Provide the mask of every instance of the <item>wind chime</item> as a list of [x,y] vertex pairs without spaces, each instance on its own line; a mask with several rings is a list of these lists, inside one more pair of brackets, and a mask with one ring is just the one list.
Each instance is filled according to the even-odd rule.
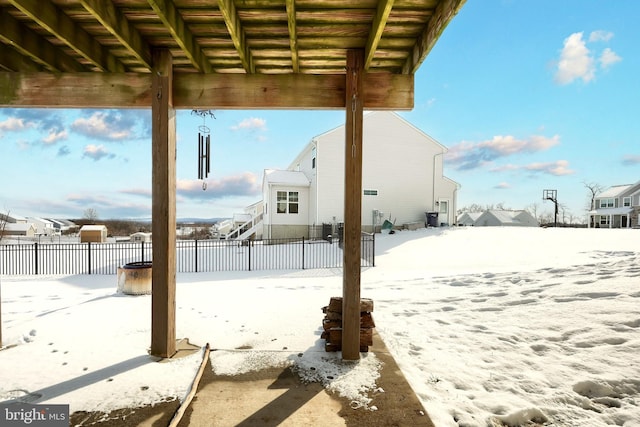
[[203,118],[203,124],[198,127],[198,179],[203,180],[202,184],[203,192],[207,187],[207,183],[205,179],[207,178],[210,171],[211,158],[210,139],[210,129],[206,125],[206,120],[207,116],[215,117],[211,110],[198,110],[196,109],[191,112]]

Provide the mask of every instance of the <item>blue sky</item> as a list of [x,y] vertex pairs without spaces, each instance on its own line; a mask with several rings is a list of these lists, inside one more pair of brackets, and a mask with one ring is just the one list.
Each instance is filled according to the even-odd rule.
[[[503,204],[506,208],[523,209],[536,203],[538,211],[552,211],[551,202],[542,202],[543,189],[555,189],[567,217],[584,218],[588,195],[585,182],[605,187],[640,181],[640,49],[639,2],[634,0],[469,0],[451,22],[416,75],[414,110],[399,114],[450,149],[445,159],[445,175],[461,184],[457,206]],[[0,109],[0,210],[26,216],[80,218],[88,207],[96,210],[100,218],[149,218],[151,214],[151,153],[150,110],[106,110]],[[264,168],[285,168],[311,138],[343,124],[344,111],[215,111],[215,118],[206,118],[212,140],[212,165],[206,192],[197,178],[197,133],[204,120],[187,110],[177,112],[178,143],[177,162],[178,193],[177,217],[229,217],[260,198],[259,189]]]

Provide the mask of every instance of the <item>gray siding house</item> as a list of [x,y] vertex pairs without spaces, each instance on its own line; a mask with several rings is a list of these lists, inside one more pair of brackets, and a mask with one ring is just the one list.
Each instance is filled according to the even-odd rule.
[[609,188],[596,197],[594,205],[589,213],[588,227],[593,228],[636,228],[640,226],[640,181],[634,184],[616,185]]

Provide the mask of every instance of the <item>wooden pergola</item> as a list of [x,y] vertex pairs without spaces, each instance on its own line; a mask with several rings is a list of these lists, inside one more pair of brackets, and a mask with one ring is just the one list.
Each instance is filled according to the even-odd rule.
[[359,359],[360,256],[362,145],[362,109],[408,110],[413,108],[414,75],[451,19],[455,16],[466,0],[0,0],[0,107],[105,108],[152,108],[152,200],[153,262],[151,354],[169,358],[175,353],[176,223],[176,109],[344,109],[346,114],[343,303],[343,360]]

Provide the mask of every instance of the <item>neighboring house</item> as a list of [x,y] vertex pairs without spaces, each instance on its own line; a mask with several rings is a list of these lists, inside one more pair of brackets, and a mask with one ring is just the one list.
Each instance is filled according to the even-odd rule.
[[[424,227],[427,212],[431,213],[437,226],[450,225],[455,223],[457,183],[443,175],[443,158],[448,149],[393,112],[377,111],[363,115],[362,230],[367,231],[380,230],[380,226],[387,218],[398,227],[419,224]],[[344,222],[345,125],[343,125],[313,138],[295,158],[287,170],[265,170],[263,181],[262,210],[263,220],[261,224],[257,222],[253,229],[262,229],[265,238],[309,236],[309,226],[336,225]]]
[[7,213],[0,213],[0,221],[4,221],[7,223],[14,223],[12,224],[21,223],[26,223],[29,221],[24,217],[22,217],[18,215]]
[[539,227],[539,223],[531,214],[524,210],[485,210],[475,221],[473,225],[476,226],[509,226],[532,227]]
[[93,242],[102,243],[107,241],[107,227],[104,225],[85,225],[80,228],[80,242]]
[[34,224],[30,223],[22,223],[24,222],[16,223],[11,223],[7,222],[4,226],[3,233],[2,231],[3,236],[14,236],[35,237],[37,230]]
[[146,232],[137,232],[130,235],[130,241],[133,242],[151,242],[152,240],[152,233]]
[[640,226],[640,181],[634,184],[620,185],[613,186],[598,195],[595,199],[595,205],[589,213],[589,219],[588,224],[590,228],[628,228]]
[[482,212],[465,212],[458,216],[457,223],[457,225],[462,226],[474,226],[476,221],[482,214]]
[[42,218],[36,217],[28,217],[27,220],[35,226],[37,230],[36,233],[37,234],[45,236],[50,236],[60,234],[59,231],[57,233],[53,223],[53,222]]

